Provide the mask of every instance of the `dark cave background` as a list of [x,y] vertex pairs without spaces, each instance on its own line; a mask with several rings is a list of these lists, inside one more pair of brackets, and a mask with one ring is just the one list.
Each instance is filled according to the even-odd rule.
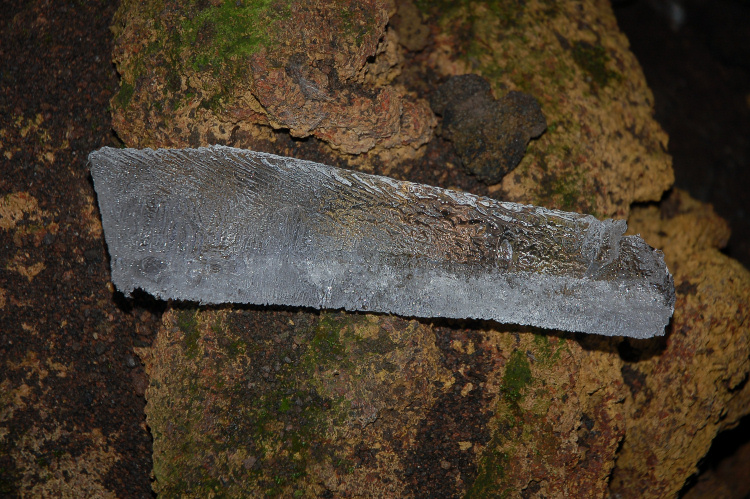
[[676,179],[675,186],[689,192],[695,198],[712,204],[718,213],[730,223],[732,236],[724,252],[750,268],[750,162],[750,0],[630,0],[612,2],[621,29],[630,40],[632,50],[642,65],[647,81],[655,96],[656,118],[669,135],[669,151],[672,156]]

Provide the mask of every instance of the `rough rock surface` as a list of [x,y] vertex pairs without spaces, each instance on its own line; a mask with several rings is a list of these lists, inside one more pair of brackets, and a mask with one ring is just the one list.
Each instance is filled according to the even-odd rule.
[[641,234],[649,244],[662,248],[675,280],[677,299],[670,333],[663,343],[630,341],[623,344],[624,361],[620,370],[631,394],[626,400],[627,430],[610,488],[621,497],[668,497],[677,495],[685,480],[697,470],[696,464],[708,451],[714,437],[722,430],[734,427],[750,408],[750,386],[747,382],[750,363],[750,274],[742,265],[718,252],[730,238],[728,226],[709,206],[692,199],[684,192],[675,190],[660,206],[638,207],[632,213],[630,230]]
[[[638,343],[476,322],[416,322],[390,316],[245,308],[173,309],[166,314],[154,348],[141,350],[150,372],[147,418],[154,435],[156,490],[200,497],[244,487],[265,494],[406,497],[572,496],[579,497],[670,495],[679,490],[718,431],[732,425],[747,409],[749,272],[716,251],[725,233],[707,208],[678,193],[674,201],[633,211],[632,227],[664,252],[678,285],[676,312],[666,338]],[[390,167],[395,175],[520,201],[605,215],[627,216],[634,201],[658,200],[673,181],[665,135],[652,118],[651,94],[606,1],[553,3],[533,0],[525,2],[454,4],[420,10],[412,4],[397,5],[399,20],[392,35],[378,15],[379,35],[347,36],[346,24],[333,22],[309,40],[338,40],[334,50],[315,59],[284,47],[279,65],[262,49],[248,54],[222,53],[221,46],[209,54],[247,61],[252,82],[259,74],[274,84],[263,90],[245,88],[228,74],[201,69],[200,50],[183,49],[174,60],[166,50],[148,48],[173,13],[168,9],[151,12],[125,1],[119,14],[117,59],[124,82],[114,107],[116,129],[128,146],[202,144],[217,141],[284,154],[294,153],[333,164],[342,161],[335,151],[288,139],[287,133],[316,137],[343,152],[357,152],[355,142],[376,137],[371,152],[393,143]],[[490,189],[461,174],[449,147],[435,137],[415,159],[412,146],[425,142],[432,118],[417,119],[393,135],[348,130],[348,112],[328,119],[345,127],[331,134],[282,107],[275,84],[312,113],[326,105],[326,81],[347,81],[348,99],[369,98],[360,110],[389,108],[375,103],[390,90],[422,110],[422,101],[408,97],[407,87],[426,97],[447,77],[477,72],[490,82],[497,96],[517,89],[535,96],[549,122],[548,132],[530,144],[521,165]],[[396,79],[367,80],[347,72],[361,47],[371,56],[381,35],[395,43],[381,53],[391,61],[409,59]],[[361,154],[355,162],[363,169],[385,171],[372,154]],[[274,10],[259,37],[283,24],[283,9]],[[184,28],[204,14],[194,13],[176,26]],[[197,46],[212,33],[196,32]],[[180,95],[191,102],[187,107],[173,101]]]
[[119,84],[112,68],[110,20],[117,6],[111,1],[76,3],[8,0],[0,8],[0,200],[0,498],[35,497],[150,497],[151,443],[143,418],[143,396],[148,380],[132,349],[137,342],[136,328],[145,324],[132,309],[123,312],[107,287],[109,271],[93,189],[87,174],[85,157],[92,150],[112,142],[108,102]]
[[[615,403],[625,397],[625,386],[613,366],[614,342],[593,337],[577,342],[565,337],[459,327],[439,327],[395,317],[340,313],[266,312],[223,310],[203,312],[187,309],[168,312],[153,348],[141,351],[151,378],[147,410],[149,424],[154,434],[155,490],[161,494],[206,496],[212,492],[293,495],[304,492],[316,495],[328,491],[336,496],[395,497],[413,496],[454,497],[468,491],[484,498],[500,485],[509,492],[527,490],[554,496],[567,493],[582,497],[602,496],[625,425]],[[585,359],[588,369],[581,373],[576,366]]]
[[283,130],[295,137],[315,136],[339,151],[353,155],[374,149],[417,148],[429,140],[436,121],[425,102],[409,97],[404,91],[386,84],[398,73],[400,61],[395,32],[386,32],[390,3],[380,0],[332,2],[187,2],[123,1],[114,24],[116,40],[115,61],[122,76],[121,90],[113,99],[115,129],[123,140],[134,147],[161,145],[181,146],[231,141],[235,146],[250,147],[259,139],[273,140],[272,130]]
[[578,2],[549,2],[534,0],[525,2],[475,3],[469,9],[453,3],[427,12],[424,17],[439,26],[434,48],[420,60],[443,75],[477,73],[491,81],[495,96],[515,89],[530,94],[539,101],[548,124],[547,132],[531,144],[521,164],[490,192],[509,200],[588,212],[601,216],[627,217],[632,201],[658,200],[673,181],[670,157],[665,153],[667,137],[653,118],[653,98],[636,59],[628,49],[627,39],[620,33],[608,2],[597,0]]
[[493,98],[489,83],[478,75],[469,74],[451,77],[437,89],[430,102],[433,111],[443,116],[442,135],[452,142],[465,168],[484,182],[493,184],[498,182],[522,160],[529,140],[542,134],[548,125],[538,103],[531,95],[516,91],[512,91],[497,100]]

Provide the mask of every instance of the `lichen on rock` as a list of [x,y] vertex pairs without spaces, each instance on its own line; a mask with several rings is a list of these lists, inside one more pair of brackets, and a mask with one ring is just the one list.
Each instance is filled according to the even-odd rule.
[[750,408],[750,386],[747,381],[750,370],[750,336],[747,331],[750,318],[750,273],[739,263],[718,251],[728,242],[729,228],[710,206],[693,199],[683,191],[676,190],[660,205],[634,208],[630,221],[630,231],[640,233],[648,243],[663,248],[668,265],[674,275],[677,297],[670,333],[663,342],[628,341],[621,348],[624,359],[621,367],[629,395],[625,401],[627,430],[612,478],[611,491],[619,497],[675,497],[686,481],[697,470],[697,464],[709,450],[712,441],[720,431],[735,427]]
[[424,65],[444,76],[475,73],[488,79],[497,97],[513,90],[526,92],[537,99],[547,120],[548,129],[539,139],[532,142],[519,166],[489,191],[508,200],[620,218],[626,218],[632,202],[657,201],[674,180],[670,158],[666,151],[667,136],[653,118],[653,98],[635,56],[628,50],[628,41],[619,30],[610,6],[595,2],[553,2],[532,0],[527,2],[418,3],[432,20],[441,27]]
[[[286,313],[263,314],[217,311],[198,314],[195,309],[169,311],[152,350],[140,350],[152,381],[148,393],[148,421],[154,432],[156,492],[172,496],[272,496],[295,497],[328,491],[343,495],[353,492],[370,497],[402,495],[404,485],[392,480],[386,487],[374,476],[397,476],[400,468],[399,448],[410,446],[416,436],[423,411],[434,403],[440,391],[451,387],[454,378],[438,361],[440,354],[430,330],[414,321],[383,320],[367,315]],[[363,449],[373,456],[364,464]]]
[[386,30],[390,7],[387,1],[375,0],[364,2],[301,2],[281,0],[258,2],[221,1],[212,3],[155,1],[145,2],[123,2],[116,16],[114,30],[116,37],[115,59],[122,79],[120,92],[112,99],[115,129],[124,141],[136,147],[163,144],[179,146],[221,142],[248,148],[257,139],[273,140],[271,130],[283,130],[298,138],[315,136],[345,154],[358,154],[375,149],[418,148],[429,140],[436,121],[427,104],[386,83],[398,74],[400,61],[395,31]]

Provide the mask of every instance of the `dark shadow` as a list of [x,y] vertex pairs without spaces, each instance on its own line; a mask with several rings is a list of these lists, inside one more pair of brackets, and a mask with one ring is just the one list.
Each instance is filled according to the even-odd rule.
[[[708,453],[698,462],[698,470],[688,478],[679,493],[678,497],[684,497],[696,484],[700,476],[709,471],[716,471],[724,460],[731,457],[736,454],[739,449],[744,446],[750,444],[750,415],[746,415],[739,422],[738,426],[730,430],[723,431],[714,439]],[[750,463],[746,463],[750,467]]]

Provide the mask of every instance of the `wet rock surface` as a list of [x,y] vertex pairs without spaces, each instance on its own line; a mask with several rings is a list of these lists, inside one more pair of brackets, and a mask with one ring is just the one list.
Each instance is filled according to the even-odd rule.
[[478,75],[469,74],[452,77],[438,88],[430,101],[433,111],[442,116],[442,135],[451,142],[466,169],[484,182],[490,184],[497,183],[521,162],[529,140],[539,137],[546,129],[547,123],[539,104],[533,96],[513,90],[498,100],[493,98],[490,83]]

